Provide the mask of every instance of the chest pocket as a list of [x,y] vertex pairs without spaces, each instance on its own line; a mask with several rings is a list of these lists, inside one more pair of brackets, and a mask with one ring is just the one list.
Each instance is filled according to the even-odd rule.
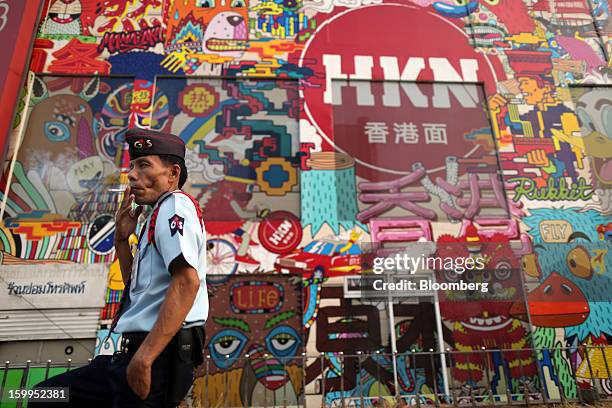
[[134,294],[142,292],[148,288],[151,284],[152,276],[152,255],[151,251],[154,250],[151,245],[146,245],[142,251],[138,251],[138,262],[136,276],[136,280],[132,290]]

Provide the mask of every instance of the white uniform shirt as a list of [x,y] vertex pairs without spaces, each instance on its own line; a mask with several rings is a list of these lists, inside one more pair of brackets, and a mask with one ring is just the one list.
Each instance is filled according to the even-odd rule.
[[147,228],[142,235],[134,258],[129,299],[126,310],[119,319],[115,331],[119,333],[145,331],[151,331],[157,319],[172,277],[169,268],[171,262],[181,254],[185,261],[197,271],[201,283],[194,303],[185,320],[185,324],[204,323],[208,316],[209,304],[205,278],[206,272],[206,232],[198,217],[194,203],[185,194],[168,192],[159,199],[156,206],[160,206],[155,224],[155,239],[156,247],[147,239],[151,218],[155,210],[151,212],[144,228]]

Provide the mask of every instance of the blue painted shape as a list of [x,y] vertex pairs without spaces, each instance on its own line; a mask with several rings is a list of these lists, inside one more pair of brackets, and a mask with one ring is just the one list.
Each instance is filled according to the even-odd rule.
[[283,184],[289,180],[289,173],[283,169],[282,165],[271,165],[268,170],[264,173],[263,178],[272,188],[279,188],[283,186]]
[[471,1],[467,4],[462,6],[457,5],[453,5],[447,4],[443,2],[437,2],[433,3],[433,8],[440,14],[446,17],[453,18],[460,18],[465,17],[475,11],[478,7],[478,1]]
[[[609,217],[593,210],[579,212],[580,209],[569,209],[565,208],[557,209],[542,208],[530,210],[531,215],[522,219],[530,229],[528,233],[531,235],[542,273],[539,281],[544,281],[551,273],[556,272],[574,283],[582,292],[589,302],[590,312],[585,322],[576,326],[565,327],[566,338],[576,337],[582,342],[589,334],[599,338],[602,334],[612,335],[612,304],[610,297],[612,290],[612,282],[610,278],[612,271],[612,248],[610,243],[599,240],[596,226],[609,223]],[[587,250],[591,259],[598,255],[598,251],[606,251],[603,257],[605,272],[596,267],[590,280],[578,277],[572,273],[568,265],[567,258],[568,252],[580,245]],[[545,243],[540,232],[540,223],[548,220],[566,220],[572,227],[574,232],[584,233],[589,239],[579,238],[575,239],[570,243]]]

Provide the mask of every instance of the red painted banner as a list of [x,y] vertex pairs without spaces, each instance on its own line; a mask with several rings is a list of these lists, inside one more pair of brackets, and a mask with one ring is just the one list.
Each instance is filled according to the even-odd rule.
[[4,161],[4,155],[6,151],[9,133],[11,129],[19,95],[31,50],[33,41],[36,33],[37,22],[40,16],[42,0],[0,0],[0,41],[3,45],[0,49],[0,60],[5,61],[0,67],[0,90],[2,97],[0,103],[0,147],[1,157]]
[[164,40],[162,27],[159,25],[136,31],[118,32],[106,32],[96,50],[101,54],[106,48],[110,54],[127,52],[136,49],[145,50],[153,47]]
[[469,169],[478,167],[479,171],[495,172],[498,168],[490,125],[485,112],[486,100],[482,86],[474,84],[452,84],[355,81],[333,81],[333,130],[336,149],[353,157],[357,163],[357,175],[371,181],[392,180],[422,168],[431,175],[443,177],[451,159],[459,177]]
[[[385,90],[379,83],[380,92],[369,101],[372,91],[366,81],[385,81],[420,82],[426,81],[445,82],[483,83],[487,93],[495,92],[495,83],[506,78],[499,57],[477,52],[471,44],[469,36],[454,22],[428,10],[405,4],[378,4],[338,12],[319,24],[317,35],[307,40],[299,62],[301,67],[311,69],[317,74],[310,78],[303,91],[305,116],[326,143],[325,149],[351,150],[346,145],[349,136],[355,138],[349,143],[356,147],[359,135],[363,133],[363,129],[351,135],[337,135],[337,111],[331,108],[348,103],[351,107],[343,106],[348,110],[362,106],[351,102],[348,95],[339,95],[341,84],[335,80],[349,80],[352,84],[353,99],[363,96],[365,103],[372,103],[370,107],[381,111],[388,108],[398,114],[405,106],[404,101],[419,104],[405,92],[410,92],[410,87],[402,87],[396,83]],[[386,149],[381,149],[378,157],[404,173],[408,170],[399,163],[411,163],[408,159],[396,161],[400,154],[386,156]],[[362,157],[355,155],[359,171],[366,177],[375,175],[364,166]],[[430,107],[437,108],[438,113],[442,111],[441,106],[435,106],[435,95],[431,94],[425,96]],[[396,117],[387,124],[392,132],[394,123],[411,122],[405,117]],[[420,126],[424,123],[442,123],[437,116],[421,121]],[[453,108],[457,105],[455,95],[450,95]],[[400,106],[384,106],[386,100],[391,104],[401,102]],[[480,94],[478,104],[484,104],[484,96]],[[415,151],[414,145],[401,151]],[[485,121],[481,121],[473,130],[484,125]],[[418,109],[418,115],[428,109]],[[372,120],[377,120],[375,116],[369,115]],[[450,116],[450,109],[444,115]],[[437,168],[444,164],[436,163]],[[439,99],[444,97],[438,92]],[[411,113],[417,113],[416,107]],[[420,129],[423,134],[427,131]]]

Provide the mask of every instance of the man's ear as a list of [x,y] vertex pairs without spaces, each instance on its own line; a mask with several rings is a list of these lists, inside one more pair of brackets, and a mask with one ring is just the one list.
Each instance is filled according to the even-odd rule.
[[181,169],[179,165],[177,164],[172,164],[171,169],[171,175],[173,179],[179,180]]

